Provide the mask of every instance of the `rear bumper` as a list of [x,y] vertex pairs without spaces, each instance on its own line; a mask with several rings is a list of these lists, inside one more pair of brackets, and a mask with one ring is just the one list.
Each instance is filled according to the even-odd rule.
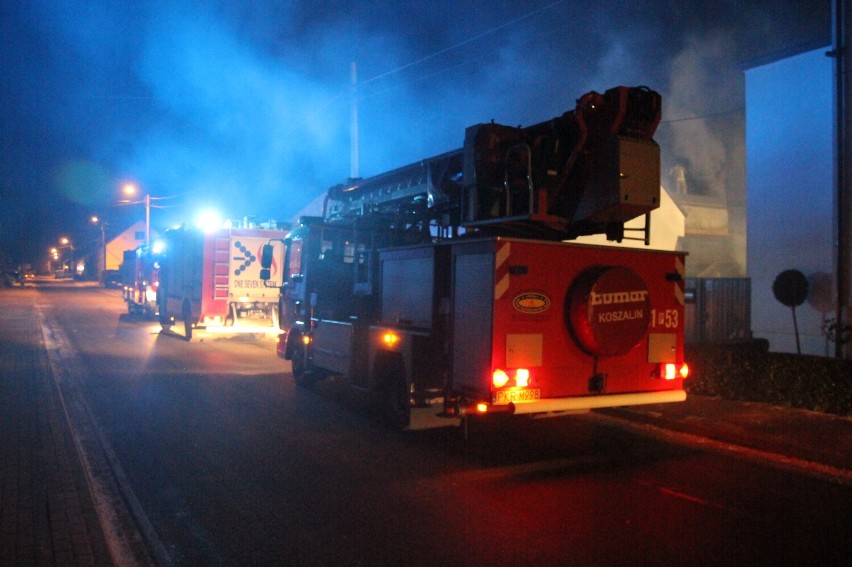
[[545,399],[519,402],[512,402],[508,404],[508,412],[515,414],[525,414],[578,411],[603,408],[676,402],[683,402],[686,398],[686,392],[682,390],[665,391],[589,396],[570,398]]

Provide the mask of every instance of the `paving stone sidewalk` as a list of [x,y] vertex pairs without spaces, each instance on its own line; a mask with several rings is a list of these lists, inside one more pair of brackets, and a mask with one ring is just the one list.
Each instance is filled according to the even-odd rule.
[[676,431],[765,454],[769,458],[776,456],[778,461],[786,461],[802,468],[825,473],[845,482],[852,482],[852,417],[828,414],[793,408],[781,407],[763,403],[727,400],[702,396],[688,396],[685,402],[603,410],[605,414],[647,424],[670,431]]
[[52,376],[35,309],[36,293],[33,288],[0,289],[0,565],[55,565],[60,566],[113,565],[112,560],[96,515],[91,495],[68,423],[58,388]]

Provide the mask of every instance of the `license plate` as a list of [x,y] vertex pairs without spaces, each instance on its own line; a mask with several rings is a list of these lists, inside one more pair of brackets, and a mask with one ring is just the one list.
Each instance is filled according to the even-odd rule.
[[504,405],[513,402],[536,400],[540,399],[540,389],[515,389],[511,390],[501,390],[492,393],[492,403],[496,405]]

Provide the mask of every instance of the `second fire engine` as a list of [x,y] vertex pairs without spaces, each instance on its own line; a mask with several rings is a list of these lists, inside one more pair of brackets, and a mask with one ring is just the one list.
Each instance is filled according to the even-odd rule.
[[[489,123],[468,127],[463,147],[368,179],[355,179],[328,190],[322,217],[307,217],[286,237],[279,305],[279,356],[291,361],[295,383],[308,388],[327,376],[344,376],[352,385],[381,393],[389,422],[396,427],[420,427],[422,418],[459,418],[476,414],[559,414],[605,407],[683,401],[685,375],[683,329],[685,253],[575,244],[569,241],[581,235],[604,233],[611,240],[638,238],[648,241],[651,211],[660,205],[660,156],[653,136],[661,115],[661,96],[646,87],[617,87],[600,94],[592,91],[578,100],[576,108],[546,122],[523,128]],[[644,215],[646,225],[636,234],[625,234],[624,222]],[[263,266],[272,270],[276,251],[272,243],[264,249]]]
[[[165,232],[160,243],[162,249],[158,256],[159,282],[156,297],[160,323],[164,329],[170,329],[177,320],[182,320],[185,338],[191,339],[195,328],[203,328],[210,332],[238,332],[271,333],[277,332],[277,314],[278,294],[261,280],[259,255],[263,246],[271,240],[280,241],[286,233],[282,230],[249,226],[239,226],[206,231],[194,226],[185,225]],[[283,246],[280,242],[269,252],[272,264],[272,277],[277,276],[283,261]]]

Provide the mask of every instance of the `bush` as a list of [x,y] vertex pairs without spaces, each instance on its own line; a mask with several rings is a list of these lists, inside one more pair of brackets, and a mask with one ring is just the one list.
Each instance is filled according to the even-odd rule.
[[692,345],[687,347],[687,360],[690,365],[690,377],[686,382],[686,390],[690,393],[739,400],[754,401],[843,415],[852,415],[852,361],[807,355],[768,352],[768,341],[758,339],[736,343]]

